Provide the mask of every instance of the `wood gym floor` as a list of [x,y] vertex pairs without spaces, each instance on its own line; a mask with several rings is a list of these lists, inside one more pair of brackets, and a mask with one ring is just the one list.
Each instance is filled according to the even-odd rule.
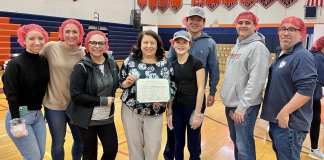
[[[232,143],[230,139],[224,111],[224,107],[218,94],[216,97],[216,102],[213,107],[209,107],[206,111],[206,115],[202,130],[202,149],[201,160],[234,160],[233,149]],[[1,91],[0,94],[0,160],[17,160],[22,158],[14,145],[7,135],[5,128],[5,114],[9,108],[4,95]],[[260,119],[258,119],[255,128],[255,135],[257,159],[260,160],[276,160],[275,155],[272,149],[270,139],[267,133],[267,123]],[[116,160],[127,160],[128,158],[127,142],[125,137],[120,115],[120,110],[121,104],[120,100],[117,100],[117,111],[115,114],[115,121],[118,133],[119,149]],[[72,137],[70,132],[68,129],[66,137],[65,150],[66,159],[70,160],[71,156],[70,151],[71,151]],[[312,160],[308,157],[308,153],[310,145],[309,136],[307,136],[302,150],[301,159],[304,160]],[[47,130],[47,140],[45,158],[47,160],[51,159],[50,153],[51,137],[48,128]],[[163,159],[162,154],[166,140],[166,128],[164,126],[160,155],[159,160]],[[323,153],[324,151],[324,135],[323,124],[319,143]],[[187,149],[185,149],[185,159],[189,159]],[[102,149],[100,145],[99,150],[99,154],[98,158],[100,158],[102,153]],[[2,81],[0,87],[2,92]],[[164,119],[164,125],[166,126],[166,123]]]

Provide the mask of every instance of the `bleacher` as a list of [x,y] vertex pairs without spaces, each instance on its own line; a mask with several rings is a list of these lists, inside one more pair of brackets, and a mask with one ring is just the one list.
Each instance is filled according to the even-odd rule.
[[[1,11],[0,14],[0,65],[1,65],[14,54],[18,53],[22,53],[24,49],[17,43],[17,39],[16,32],[18,28],[22,25],[33,23],[40,25],[49,33],[50,40],[54,41],[58,41],[58,28],[60,25],[66,18],[58,17],[37,15],[18,13],[9,12],[5,12]],[[99,23],[100,28],[104,28],[103,32],[107,33],[109,40],[110,45],[110,49],[117,60],[123,59],[129,55],[131,47],[136,43],[137,36],[140,30],[136,28],[131,25],[105,22],[100,22],[88,20],[79,20],[83,25],[86,33],[92,29],[88,28],[97,28]]]

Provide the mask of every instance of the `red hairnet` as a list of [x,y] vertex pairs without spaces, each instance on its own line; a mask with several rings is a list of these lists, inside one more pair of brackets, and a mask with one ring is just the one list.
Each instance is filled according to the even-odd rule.
[[243,11],[245,12],[241,12],[235,19],[234,23],[236,24],[242,19],[244,19],[251,20],[254,24],[256,26],[258,25],[258,21],[259,21],[258,17],[256,15],[249,11]]
[[324,36],[320,37],[320,38],[316,40],[311,49],[313,51],[317,51],[315,52],[322,50],[324,46]]
[[281,26],[288,23],[289,24],[291,24],[297,27],[298,27],[300,34],[301,32],[302,40],[304,40],[306,38],[307,28],[305,24],[302,19],[299,18],[294,16],[289,16],[291,17],[284,18],[281,22],[280,26]]
[[73,24],[78,28],[79,32],[79,41],[78,45],[81,45],[83,41],[84,32],[83,25],[78,21],[74,19],[68,19],[64,21],[59,28],[59,39],[62,41],[64,41],[64,30],[65,26],[69,24]]
[[188,21],[188,17],[184,17],[182,20],[182,24],[185,28],[187,31],[189,26]]
[[105,33],[101,31],[95,30],[96,31],[91,31],[87,33],[85,40],[85,46],[88,52],[89,50],[89,43],[90,39],[92,36],[97,34],[103,36],[105,40],[105,50],[108,50],[109,48],[108,39]]
[[36,24],[27,24],[29,25],[24,25],[20,27],[17,31],[17,35],[18,39],[17,40],[20,45],[25,48],[26,47],[25,42],[26,35],[31,31],[36,31],[40,32],[43,36],[45,41],[45,43],[47,43],[49,39],[48,34],[42,27]]

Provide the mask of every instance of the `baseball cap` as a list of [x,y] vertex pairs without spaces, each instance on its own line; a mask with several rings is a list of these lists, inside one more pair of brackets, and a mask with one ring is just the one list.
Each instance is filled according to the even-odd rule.
[[205,13],[203,9],[203,8],[196,6],[192,7],[189,11],[189,13],[188,17],[197,16],[198,16],[204,19],[206,18]]
[[182,30],[180,31],[175,32],[172,40],[179,39],[177,38],[182,38],[190,42],[192,38],[191,39],[191,34],[189,32]]

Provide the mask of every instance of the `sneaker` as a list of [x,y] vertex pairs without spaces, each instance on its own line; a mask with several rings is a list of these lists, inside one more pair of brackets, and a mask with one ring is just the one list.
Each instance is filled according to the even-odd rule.
[[313,158],[314,159],[319,160],[324,159],[324,154],[320,152],[320,149],[318,148],[316,149],[311,149],[310,154],[309,152],[309,157]]

